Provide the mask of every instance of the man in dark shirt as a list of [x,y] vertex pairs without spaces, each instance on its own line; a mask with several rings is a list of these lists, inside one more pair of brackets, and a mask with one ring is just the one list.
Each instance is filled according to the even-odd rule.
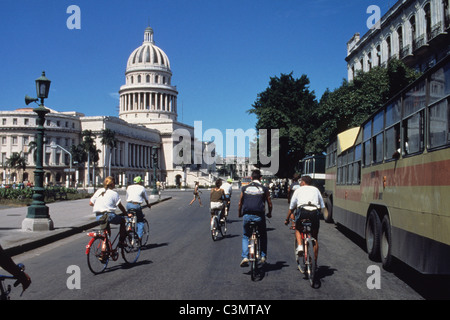
[[261,177],[261,172],[255,169],[252,173],[252,181],[249,185],[242,187],[239,203],[239,217],[243,217],[242,257],[241,266],[242,267],[248,266],[248,246],[249,238],[251,235],[251,230],[249,225],[252,221],[257,223],[261,238],[261,262],[265,263],[267,252],[267,236],[265,214],[265,204],[267,201],[268,209],[267,217],[271,219],[272,208],[272,204],[268,187],[263,186],[260,181]]

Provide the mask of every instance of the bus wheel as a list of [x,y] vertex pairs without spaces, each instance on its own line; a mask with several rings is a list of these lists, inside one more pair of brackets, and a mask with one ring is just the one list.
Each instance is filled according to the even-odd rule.
[[324,198],[325,206],[323,213],[324,221],[328,223],[330,223],[333,221],[332,214],[332,204],[329,198]]
[[376,211],[377,210],[372,209],[369,214],[367,221],[366,228],[366,247],[369,258],[374,261],[379,261],[380,249],[381,224],[380,219]]
[[388,215],[385,215],[382,221],[381,228],[381,244],[380,248],[381,258],[382,264],[384,269],[388,270],[390,267],[392,263],[391,246],[392,242],[391,237],[391,228],[390,221]]

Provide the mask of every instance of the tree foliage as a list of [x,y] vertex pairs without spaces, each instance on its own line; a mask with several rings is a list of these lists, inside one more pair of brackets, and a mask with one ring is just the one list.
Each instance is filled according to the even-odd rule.
[[257,95],[257,99],[248,112],[257,116],[256,129],[280,129],[280,168],[277,177],[292,177],[298,163],[306,155],[324,152],[327,144],[339,133],[353,127],[361,125],[367,118],[401,90],[417,78],[418,74],[409,68],[401,61],[395,59],[390,61],[387,67],[375,67],[368,72],[358,72],[354,80],[350,82],[343,80],[342,85],[333,91],[327,89],[318,102],[314,93],[309,88],[310,81],[306,75],[302,75],[299,79],[295,79],[292,73],[270,78],[269,87]]
[[310,127],[310,111],[317,106],[316,98],[314,92],[309,89],[310,82],[306,75],[302,75],[299,79],[295,79],[292,73],[288,74],[283,74],[279,77],[273,77],[270,79],[269,86],[264,92],[258,94],[257,99],[248,112],[257,116],[256,129],[279,129],[279,137],[280,167],[277,175],[280,177],[291,177],[299,160],[305,156],[304,147]]
[[340,87],[331,92],[328,90],[324,93],[319,103],[319,107],[313,110],[313,116],[318,124],[317,128],[311,132],[308,137],[308,142],[305,147],[311,153],[316,153],[323,152],[330,140],[338,134],[352,127],[359,126],[372,114],[396,94],[417,78],[419,74],[410,69],[402,62],[398,60],[391,60],[387,67],[375,67],[368,72],[358,72],[354,80],[351,82],[344,80]]

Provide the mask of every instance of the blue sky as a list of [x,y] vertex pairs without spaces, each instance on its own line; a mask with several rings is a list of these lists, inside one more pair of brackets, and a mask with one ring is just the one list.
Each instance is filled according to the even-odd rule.
[[[345,58],[347,41],[357,32],[364,34],[368,31],[366,23],[371,14],[365,13],[370,5],[378,5],[383,15],[395,1],[381,0],[182,0],[108,0],[1,0],[0,21],[0,62],[2,73],[0,84],[0,110],[13,110],[25,106],[24,95],[36,96],[34,82],[44,69],[48,78],[52,81],[51,91],[45,105],[58,111],[80,111],[88,116],[101,115],[118,116],[118,90],[125,81],[125,69],[127,60],[132,51],[141,45],[145,28],[149,25],[153,28],[155,42],[169,57],[173,74],[172,83],[178,90],[178,120],[193,127],[195,121],[203,121],[203,131],[209,128],[217,128],[225,134],[226,129],[250,129],[255,127],[256,118],[246,113],[257,98],[257,94],[265,90],[271,77],[292,72],[297,79],[304,73],[310,78],[310,86],[319,100],[326,88],[334,89],[340,86],[347,73]],[[65,24],[71,15],[66,12],[69,5],[77,5],[81,10],[81,30],[69,30]]]

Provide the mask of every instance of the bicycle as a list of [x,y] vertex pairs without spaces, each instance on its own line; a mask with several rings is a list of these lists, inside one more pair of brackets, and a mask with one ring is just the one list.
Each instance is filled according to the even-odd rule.
[[[4,280],[16,280],[13,287],[17,287],[20,283],[20,282],[16,277],[7,275],[0,275],[0,300],[10,300],[9,294],[11,293],[11,285],[8,284],[5,288]],[[25,270],[25,266],[23,264],[19,263],[17,266],[20,268],[22,272]],[[20,294],[21,297],[24,291],[24,290],[23,290],[21,296]]]
[[[137,234],[137,222],[136,209],[131,209],[127,212],[133,214],[133,218],[127,218],[126,223],[126,230],[129,231],[134,230]],[[149,224],[146,218],[144,216],[143,223],[143,234],[141,238],[141,246],[145,246],[147,244],[149,237]],[[144,208],[148,206],[146,206],[141,207]]]
[[219,219],[222,209],[214,209],[214,215],[211,220],[210,230],[213,241],[216,241],[218,238],[218,234],[220,233],[222,237],[225,237],[227,230],[227,219],[224,217],[223,219]]
[[121,253],[122,257],[126,263],[131,264],[136,263],[140,255],[141,245],[139,238],[136,232],[132,230],[128,230],[123,244],[118,243],[113,247],[117,240],[121,232],[118,233],[112,242],[107,228],[104,229],[94,230],[86,234],[91,238],[86,248],[87,262],[88,266],[92,273],[97,274],[102,273],[106,268],[110,258],[114,261],[117,261],[119,257],[119,246],[121,249]]
[[[313,287],[315,283],[315,276],[317,265],[315,257],[314,248],[315,243],[317,240],[313,238],[311,234],[312,228],[312,223],[310,219],[301,219],[302,230],[300,233],[301,237],[302,245],[304,249],[300,257],[297,251],[298,244],[296,236],[294,247],[295,251],[295,255],[299,271],[307,277],[309,281],[311,286]],[[309,203],[308,206],[315,206]],[[301,210],[302,206],[297,210]]]
[[253,221],[249,222],[249,226],[252,231],[251,237],[249,239],[249,245],[248,243],[249,251],[249,259],[251,278],[254,282],[259,272],[259,265],[261,261],[261,257],[260,236],[257,223]]

